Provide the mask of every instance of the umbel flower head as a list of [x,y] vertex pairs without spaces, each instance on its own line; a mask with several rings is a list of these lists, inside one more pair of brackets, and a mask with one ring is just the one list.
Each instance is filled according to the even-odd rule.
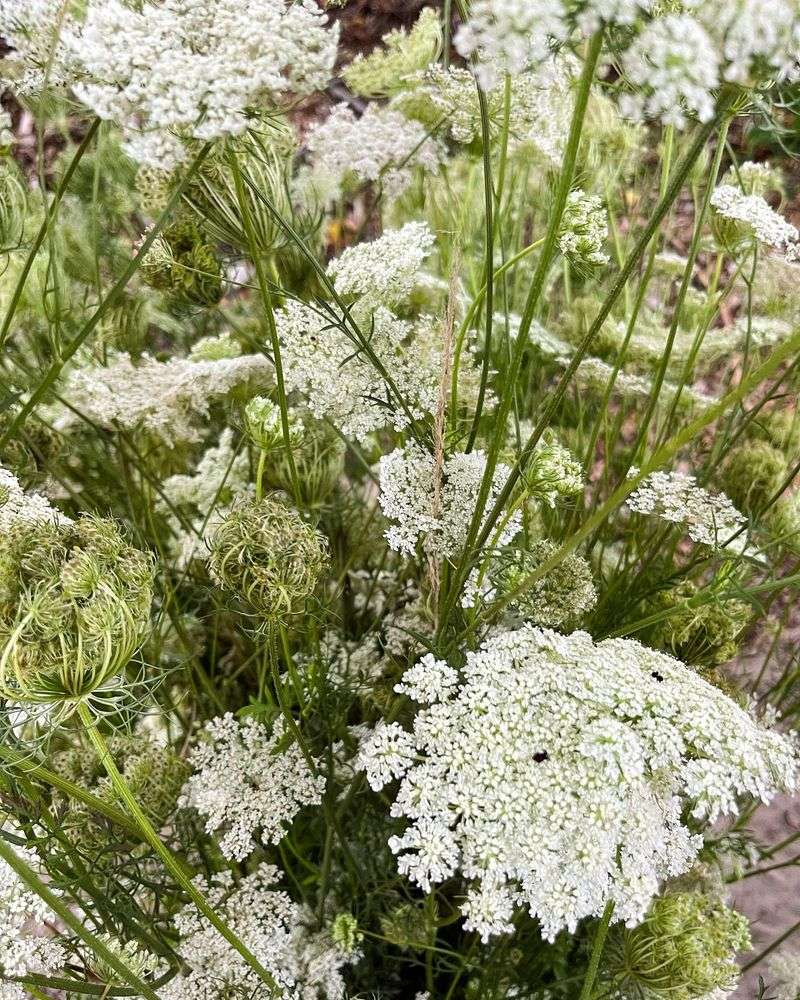
[[306,599],[310,597],[328,564],[328,545],[325,537],[304,521],[298,513],[276,498],[268,497],[261,500],[243,498],[238,501],[213,534],[210,545],[209,566],[212,576],[225,589],[235,594],[256,614],[269,621],[279,621],[301,610]]
[[468,885],[462,909],[466,928],[488,937],[512,931],[516,907],[525,907],[540,923],[543,936],[552,941],[564,927],[573,933],[582,918],[599,915],[613,901],[615,919],[633,925],[642,921],[663,880],[687,872],[703,843],[686,823],[686,813],[713,823],[720,814],[734,812],[742,796],[768,800],[777,790],[795,787],[796,752],[789,738],[763,727],[725,694],[678,661],[631,640],[609,639],[596,644],[585,631],[566,635],[530,626],[493,635],[478,651],[468,652],[462,672],[429,654],[407,673],[399,690],[427,706],[417,712],[411,733],[396,723],[379,725],[362,743],[358,760],[375,790],[400,777],[391,815],[408,820],[404,833],[389,840],[400,870],[427,892],[432,885],[460,875]]
[[84,514],[73,523],[14,520],[3,534],[0,560],[0,696],[19,702],[45,704],[84,699],[103,686],[129,662],[148,635],[155,572],[152,558],[127,543],[114,521]]

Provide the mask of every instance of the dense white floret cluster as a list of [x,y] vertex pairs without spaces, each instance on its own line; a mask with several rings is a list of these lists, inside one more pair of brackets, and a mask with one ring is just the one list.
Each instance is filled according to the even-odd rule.
[[[439,558],[449,558],[457,554],[465,542],[486,465],[486,455],[479,450],[468,453],[457,452],[445,457],[441,471],[441,485],[438,513],[434,508],[436,466],[434,456],[413,444],[403,449],[399,448],[381,458],[379,474],[380,486],[379,503],[384,514],[392,523],[385,535],[393,551],[413,555],[420,541],[425,551]],[[512,470],[506,465],[499,462],[495,470],[486,509],[491,507]],[[509,543],[521,528],[521,513],[515,512],[494,542],[498,547]]]
[[796,1000],[800,993],[800,955],[796,952],[780,951],[770,957],[768,964],[769,975],[764,977],[770,986],[769,995],[774,997],[774,1000]]
[[70,524],[72,520],[50,505],[46,498],[36,493],[25,493],[18,480],[11,472],[0,466],[0,535],[13,524],[19,521],[34,523],[49,521],[59,524]]
[[186,158],[185,137],[205,141],[242,133],[248,125],[246,110],[272,105],[286,94],[305,94],[326,86],[337,52],[338,31],[327,26],[327,15],[311,0],[287,3],[282,0],[169,0],[132,6],[115,0],[94,0],[89,4],[82,30],[73,40],[72,55],[80,70],[80,81],[75,84],[75,94],[101,117],[118,121],[126,131],[128,150],[139,162],[169,170]]
[[[30,974],[52,975],[61,969],[66,959],[63,946],[54,937],[48,936],[43,925],[54,919],[54,914],[38,895],[28,889],[16,873],[6,861],[0,859],[0,973],[4,977],[18,977]],[[26,863],[37,871],[40,867],[37,856],[27,848],[14,846],[15,853]],[[6,831],[20,837],[21,830]]]
[[64,0],[0,0],[0,22],[3,39],[12,50],[0,59],[0,80],[21,97],[29,97],[41,91],[45,84],[52,88],[59,88],[70,82],[73,72],[65,45],[62,40],[65,34],[76,31],[76,26],[70,17]]
[[[168,442],[200,440],[198,424],[208,413],[211,403],[227,395],[232,389],[245,383],[268,384],[272,379],[272,364],[262,355],[250,355],[214,360],[197,360],[174,357],[162,362],[145,353],[135,362],[128,354],[110,354],[105,366],[94,365],[73,370],[66,382],[64,396],[78,411],[103,427],[120,426],[128,430],[142,428]],[[79,417],[68,412],[59,423],[62,428],[73,425]]]
[[391,813],[410,822],[404,833],[389,840],[400,870],[424,890],[459,873],[469,884],[464,905],[465,925],[483,938],[512,931],[511,917],[520,906],[541,922],[543,935],[551,941],[563,927],[573,932],[581,918],[598,915],[613,900],[615,919],[634,924],[642,919],[662,879],[687,871],[703,842],[682,821],[683,808],[710,822],[734,809],[743,795],[767,801],[779,790],[795,788],[796,751],[790,739],[762,727],[742,708],[679,661],[627,639],[610,639],[596,644],[584,631],[567,636],[530,626],[490,637],[477,652],[468,652],[457,689],[447,666],[429,656],[415,668],[405,689],[435,703],[417,712],[411,733],[396,724],[382,724],[362,742],[359,761],[374,789],[401,777]]
[[423,264],[434,246],[435,237],[425,222],[410,222],[398,230],[390,230],[374,241],[349,247],[329,264],[327,273],[339,295],[358,298],[360,306],[375,308],[381,306],[395,308],[406,300],[413,290]]
[[443,160],[442,149],[422,125],[389,108],[370,104],[360,117],[347,106],[337,105],[326,120],[313,126],[308,132],[306,143],[313,160],[311,179],[318,189],[328,192],[331,197],[339,197],[349,176],[361,183],[381,181],[387,196],[397,196],[409,185],[416,167],[435,173]]
[[301,808],[320,803],[325,786],[324,776],[312,773],[299,747],[294,743],[283,750],[279,749],[284,736],[283,721],[277,718],[271,729],[249,717],[239,723],[230,712],[205,724],[202,737],[189,758],[195,772],[187,781],[182,792],[182,805],[195,809],[206,817],[206,831],[216,834],[223,830],[220,847],[225,857],[240,861],[250,855],[259,842],[265,844],[278,843]]
[[711,197],[711,204],[720,216],[746,225],[758,241],[773,248],[786,250],[795,245],[800,237],[797,228],[772,209],[762,196],[755,194],[746,194],[732,185],[724,184],[717,187]]
[[327,933],[310,929],[314,921],[313,915],[294,903],[286,892],[275,888],[280,874],[275,866],[263,864],[236,884],[231,872],[218,873],[210,886],[200,876],[195,882],[210,904],[233,932],[275,979],[279,992],[271,990],[197,910],[192,903],[185,906],[174,920],[181,939],[178,949],[189,971],[175,977],[159,991],[164,1000],[214,1000],[225,995],[250,997],[254,1000],[320,1000],[339,1000],[346,994],[341,969],[354,958],[338,950]]
[[719,82],[718,57],[712,41],[701,24],[689,14],[675,14],[651,21],[624,54],[623,65],[626,76],[635,89],[634,93],[625,96],[621,104],[624,114],[634,118],[654,118],[683,129],[689,115],[707,122],[714,114],[713,90]]
[[[276,324],[281,341],[285,382],[288,389],[302,392],[314,417],[332,419],[344,434],[362,441],[372,432],[389,425],[399,430],[408,425],[408,414],[400,407],[374,366],[365,358],[352,339],[310,307],[296,301],[290,301],[276,313]],[[415,418],[434,411],[437,397],[437,375],[413,341],[411,324],[398,318],[387,309],[379,308],[369,317],[369,345],[410,405]]]
[[655,472],[645,478],[627,499],[628,508],[636,512],[655,516],[665,521],[684,526],[693,541],[715,547],[723,543],[746,523],[746,519],[733,505],[725,493],[712,494],[698,485],[695,476],[676,472]]

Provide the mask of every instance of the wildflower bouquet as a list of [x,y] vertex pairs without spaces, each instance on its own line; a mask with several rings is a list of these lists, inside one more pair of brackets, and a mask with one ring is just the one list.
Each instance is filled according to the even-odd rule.
[[792,867],[795,832],[770,840],[759,833],[761,807],[797,788],[800,416],[800,234],[790,218],[791,161],[748,157],[750,138],[788,129],[800,75],[800,7],[791,0],[444,0],[354,58],[341,31],[348,9],[296,0],[0,0],[4,97],[0,155],[0,997],[328,1000],[720,1000],[732,996],[798,1000],[800,965],[784,933],[764,936],[733,903],[768,870]]

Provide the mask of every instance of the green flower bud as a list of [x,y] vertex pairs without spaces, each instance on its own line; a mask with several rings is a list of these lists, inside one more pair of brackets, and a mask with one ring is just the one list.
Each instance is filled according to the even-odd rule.
[[762,441],[751,441],[732,449],[722,472],[722,488],[737,508],[748,514],[760,513],[783,485],[788,475],[788,463],[784,454],[769,443]]
[[346,955],[356,955],[364,936],[358,929],[358,921],[349,913],[338,913],[331,924],[330,931],[332,941],[340,951]]
[[[253,444],[262,451],[269,452],[284,446],[282,423],[280,407],[267,397],[255,396],[246,404],[244,411],[244,419],[245,429]],[[302,425],[290,418],[289,433],[291,446],[296,447],[301,442],[303,435]]]
[[[511,602],[509,608],[511,612],[532,623],[549,627],[558,627],[578,620],[593,607],[598,599],[589,563],[581,556],[570,554]],[[516,551],[491,574],[491,579],[499,594],[506,594],[515,590],[534,571],[556,551],[559,546],[548,540],[541,540],[528,551]]]
[[390,32],[382,38],[383,45],[367,55],[359,54],[342,72],[342,77],[349,88],[355,93],[365,97],[386,97],[404,89],[404,84],[409,76],[425,69],[438,59],[442,44],[442,31],[439,13],[432,8],[424,8],[410,31],[396,30]]
[[621,995],[651,1000],[694,1000],[718,990],[731,990],[735,984],[738,973],[736,953],[751,947],[747,919],[716,898],[692,892],[676,892],[656,898],[644,923],[632,929],[616,924],[609,936],[604,959],[606,976]]
[[575,495],[581,492],[585,486],[582,467],[569,450],[559,443],[555,436],[550,433],[545,433],[522,472],[522,477],[530,497],[553,507],[558,499]]
[[0,555],[0,696],[27,703],[56,703],[87,698],[126,666],[144,641],[149,631],[154,579],[153,558],[127,544],[113,521],[85,514],[73,523],[15,521],[4,534]]
[[719,599],[688,608],[686,604],[697,592],[697,587],[689,581],[684,581],[677,586],[660,594],[656,603],[657,610],[671,611],[669,617],[658,624],[651,640],[652,644],[669,652],[684,662],[697,668],[714,667],[733,658],[737,651],[742,633],[752,617],[751,607],[743,601]]
[[212,575],[222,588],[233,593],[253,612],[269,622],[278,621],[302,611],[305,600],[312,595],[318,581],[328,567],[328,545],[325,537],[306,523],[298,513],[270,496],[262,500],[242,499],[231,510],[213,534],[210,545],[209,566]]
[[193,305],[212,306],[219,301],[223,293],[222,270],[213,250],[205,241],[197,225],[191,218],[185,217],[175,222],[161,233],[152,244],[142,263],[141,272],[144,278],[152,287],[170,293],[180,300]]

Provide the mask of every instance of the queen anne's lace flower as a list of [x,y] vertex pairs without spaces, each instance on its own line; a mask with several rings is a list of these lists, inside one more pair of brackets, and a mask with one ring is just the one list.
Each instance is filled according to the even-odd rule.
[[778,249],[787,249],[796,244],[800,237],[797,228],[772,209],[761,195],[743,193],[740,189],[731,185],[725,184],[717,187],[711,197],[711,204],[720,216],[746,225],[759,242]]
[[[275,313],[276,323],[282,346],[285,383],[288,389],[304,393],[313,416],[332,419],[343,433],[362,441],[372,432],[389,425],[400,431],[408,424],[408,416],[393,397],[381,376],[339,327],[332,325],[311,308],[299,302],[289,301]],[[388,309],[378,308],[369,318],[369,343],[409,405],[415,418],[434,411],[437,399],[438,371],[427,362],[413,340],[411,324],[394,316]]]
[[[64,394],[74,407],[103,427],[121,426],[129,430],[144,428],[167,442],[200,440],[197,425],[214,400],[226,396],[234,387],[253,381],[260,386],[272,380],[272,364],[260,354],[213,360],[174,358],[161,362],[148,355],[143,355],[136,364],[127,354],[110,355],[107,365],[75,369],[68,378]],[[78,419],[74,414],[66,414],[60,426],[70,426]]]
[[707,122],[715,112],[712,92],[719,82],[718,56],[711,38],[695,18],[687,14],[675,14],[651,21],[624,54],[623,67],[627,77],[637,90],[635,94],[626,96],[622,103],[623,112],[633,118],[647,117],[660,119],[662,123],[684,128],[688,114]]
[[559,246],[563,254],[578,268],[601,266],[607,263],[609,259],[603,248],[608,232],[606,211],[600,198],[587,194],[581,190],[574,190],[569,194],[562,218],[559,236]]
[[655,472],[648,476],[627,499],[627,504],[632,511],[653,515],[663,520],[685,526],[690,538],[695,542],[716,546],[723,542],[746,522],[746,518],[737,510],[725,494],[711,494],[697,484],[695,477],[686,474],[673,472]]
[[431,252],[435,239],[427,224],[423,222],[410,222],[398,230],[389,231],[373,242],[359,244],[348,248],[329,264],[327,272],[340,296],[359,298],[363,306],[395,308],[407,300],[418,278],[422,265]]
[[277,993],[264,984],[241,957],[190,903],[178,913],[174,923],[181,937],[179,951],[188,968],[188,974],[175,976],[159,993],[166,1000],[210,1000],[222,996],[241,996],[259,1000],[320,1000],[340,1000],[346,995],[341,970],[358,955],[345,954],[335,947],[328,933],[313,931],[314,915],[293,902],[286,892],[274,888],[279,876],[279,870],[272,865],[262,864],[235,886],[232,873],[226,871],[217,875],[210,886],[200,876],[196,883],[212,907],[274,978],[278,987]]
[[64,525],[72,523],[70,519],[52,506],[46,498],[36,493],[25,493],[18,480],[12,473],[0,466],[0,535],[13,524],[19,521],[34,523],[46,521]]
[[462,911],[484,941],[494,934],[508,932],[513,911],[522,904],[541,922],[543,935],[551,941],[563,927],[573,933],[580,918],[599,915],[609,901],[615,902],[614,918],[633,924],[641,920],[662,879],[687,871],[703,842],[681,822],[684,807],[712,823],[720,814],[734,811],[741,795],[768,801],[776,791],[795,788],[795,750],[789,739],[762,726],[724,694],[674,658],[629,640],[613,639],[596,644],[584,631],[567,636],[529,626],[495,635],[476,652],[468,652],[459,689],[440,685],[441,665],[431,657],[414,670],[413,688],[441,689],[441,701],[417,712],[411,734],[396,725],[382,726],[362,742],[359,759],[373,788],[402,773],[391,814],[410,821],[403,835],[389,840],[401,870],[424,889],[460,873],[470,884]]
[[338,29],[326,27],[326,16],[312,0],[287,3],[280,0],[172,0],[135,6],[114,0],[92,0],[81,31],[72,41],[72,54],[80,69],[81,81],[75,85],[76,95],[102,117],[117,120],[128,132],[128,151],[141,162],[166,170],[186,158],[182,136],[205,140],[239,134],[247,128],[246,109],[271,104],[287,93],[304,94],[326,86],[337,51]]
[[[466,539],[486,464],[486,457],[480,450],[469,453],[455,453],[446,458],[443,465],[440,510],[437,515],[433,506],[435,464],[433,456],[414,444],[404,449],[398,449],[380,459],[380,504],[385,516],[395,523],[385,533],[392,550],[412,555],[418,542],[422,540],[425,550],[441,558],[449,558],[457,554]],[[521,516],[518,511],[511,517],[498,538],[492,541],[498,547],[509,543],[521,528]],[[490,509],[510,472],[509,467],[500,462],[496,467],[487,505]]]
[[204,728],[204,737],[191,754],[190,761],[196,773],[188,779],[182,794],[182,804],[196,809],[206,817],[206,829],[210,834],[225,830],[219,844],[225,857],[241,861],[256,848],[256,836],[263,844],[278,843],[301,807],[320,803],[325,785],[324,776],[312,774],[299,747],[293,744],[281,752],[279,746],[284,735],[282,719],[276,720],[271,731],[250,717],[239,723],[230,712],[207,723]]
[[419,167],[428,172],[437,172],[443,157],[441,147],[418,122],[411,121],[396,110],[371,104],[359,118],[345,105],[337,105],[326,120],[312,127],[306,140],[313,164],[310,179],[317,189],[327,191],[331,197],[340,195],[343,184],[350,175],[360,182],[381,180],[389,197],[399,195],[411,182],[414,168]]

